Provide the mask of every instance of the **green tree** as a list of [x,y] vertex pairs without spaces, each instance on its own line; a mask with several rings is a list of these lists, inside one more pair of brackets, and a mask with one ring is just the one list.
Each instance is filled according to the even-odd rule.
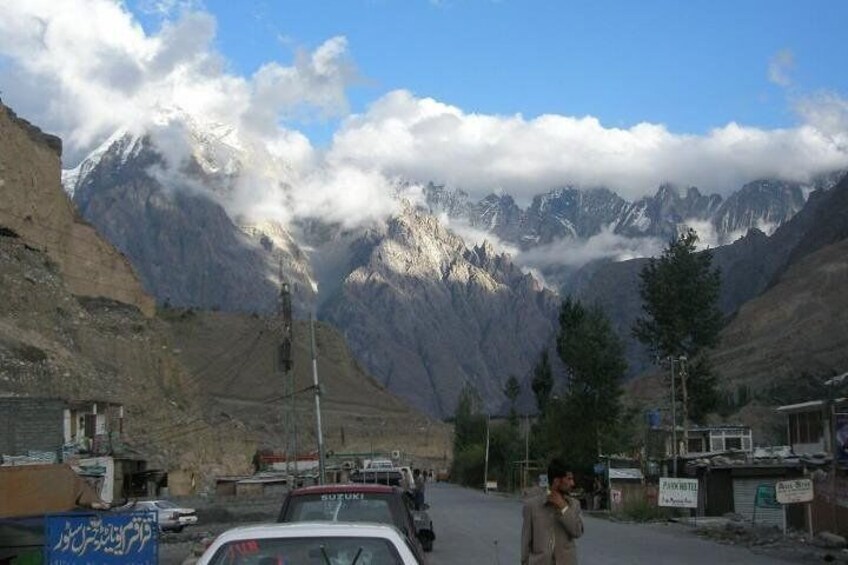
[[685,409],[693,419],[699,420],[717,407],[718,397],[715,378],[704,355],[706,350],[716,345],[722,324],[722,316],[717,306],[720,290],[720,271],[712,268],[712,255],[710,251],[696,252],[697,233],[691,228],[670,243],[659,258],[651,259],[640,273],[640,294],[643,301],[643,315],[633,325],[633,335],[648,348],[651,354],[660,358],[678,360],[684,355],[688,361],[685,366],[688,391]]
[[534,394],[536,398],[537,405],[540,413],[544,414],[553,389],[553,376],[547,349],[542,351],[539,361],[534,368],[534,374],[531,385]]
[[599,451],[612,452],[618,447],[613,439],[618,430],[617,425],[622,411],[621,402],[621,382],[627,368],[620,339],[614,332],[606,315],[600,307],[585,308],[580,302],[567,298],[563,303],[560,312],[560,327],[557,339],[557,351],[566,368],[569,378],[565,396],[558,410],[556,427],[567,425],[569,430],[570,459],[576,463],[587,465],[594,462]]
[[454,453],[461,451],[471,445],[484,443],[485,437],[486,417],[479,412],[480,397],[478,393],[470,384],[466,384],[460,393],[454,419]]
[[516,402],[520,392],[520,385],[518,379],[512,374],[507,380],[504,387],[504,393],[510,403],[510,407],[509,420],[511,425],[517,426],[518,420],[518,416],[516,410]]

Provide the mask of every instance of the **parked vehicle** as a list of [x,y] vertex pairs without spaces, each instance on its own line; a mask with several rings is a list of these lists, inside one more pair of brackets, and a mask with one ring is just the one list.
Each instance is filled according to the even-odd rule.
[[391,460],[387,459],[374,459],[365,462],[364,469],[369,470],[380,470],[393,469],[395,466]]
[[115,510],[120,511],[146,511],[157,512],[158,516],[159,529],[164,532],[168,531],[181,532],[185,526],[196,524],[198,520],[195,509],[180,507],[174,503],[168,500],[139,500],[120,507]]
[[250,565],[305,564],[408,565],[423,565],[423,561],[416,556],[406,537],[391,525],[380,524],[308,522],[304,523],[272,524],[238,527],[222,533],[203,554],[198,561],[197,565]]
[[333,485],[313,486],[292,490],[285,498],[277,522],[325,521],[336,522],[370,522],[390,524],[406,535],[410,543],[416,550],[416,554],[423,560],[423,551],[431,551],[435,537],[432,522],[426,512],[417,513],[411,509],[409,497],[399,488],[390,486],[370,484],[335,484]]
[[359,483],[381,484],[391,486],[402,486],[402,476],[401,469],[391,468],[372,468],[368,469],[357,469],[350,473],[349,477],[352,482]]

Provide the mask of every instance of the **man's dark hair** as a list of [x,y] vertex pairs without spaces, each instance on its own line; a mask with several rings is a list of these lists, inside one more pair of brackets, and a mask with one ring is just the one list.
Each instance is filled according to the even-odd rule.
[[555,478],[560,478],[565,476],[569,473],[573,472],[571,467],[563,459],[555,458],[550,461],[547,469],[548,483],[550,485],[552,484]]

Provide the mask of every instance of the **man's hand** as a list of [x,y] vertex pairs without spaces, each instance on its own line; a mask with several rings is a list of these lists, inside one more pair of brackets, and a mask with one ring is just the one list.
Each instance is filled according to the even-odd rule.
[[555,489],[552,489],[548,495],[548,501],[558,509],[562,511],[568,507],[568,503],[562,494],[562,493]]

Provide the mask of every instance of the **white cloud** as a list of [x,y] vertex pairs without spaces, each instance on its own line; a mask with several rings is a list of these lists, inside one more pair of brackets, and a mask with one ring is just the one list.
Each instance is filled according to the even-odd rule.
[[450,218],[444,212],[438,216],[440,223],[463,239],[467,247],[479,246],[487,241],[497,253],[505,253],[514,257],[520,254],[520,249],[514,245],[501,240],[493,233],[471,226],[466,220],[457,218]]
[[176,108],[192,116],[237,126],[241,135],[273,143],[276,137],[289,135],[281,124],[283,119],[312,108],[324,115],[339,115],[347,112],[345,89],[357,74],[348,60],[346,39],[339,37],[331,38],[312,53],[298,52],[291,67],[270,61],[249,78],[228,72],[226,60],[213,48],[217,20],[206,12],[190,10],[192,3],[173,1],[150,2],[149,9],[166,15],[179,9],[178,20],[164,20],[159,32],[147,34],[122,3],[108,0],[64,0],[60,11],[52,0],[0,0],[0,54],[8,61],[3,74],[16,83],[5,96],[8,104],[20,103],[32,111],[26,116],[46,130],[59,132],[65,140],[68,165],[120,127],[153,123],[163,112]]
[[[393,211],[396,186],[390,179],[401,177],[415,183],[437,182],[461,188],[476,199],[497,190],[512,194],[521,205],[533,196],[559,186],[605,186],[632,200],[655,191],[660,182],[697,186],[706,192],[727,192],[757,178],[768,177],[805,181],[819,172],[848,167],[848,103],[836,94],[822,94],[795,102],[801,124],[789,129],[766,130],[730,123],[703,135],[681,135],[660,124],[641,123],[626,129],[606,127],[596,117],[497,115],[471,114],[455,106],[400,90],[385,94],[364,113],[347,117],[326,153],[315,149],[306,136],[291,127],[291,119],[348,115],[347,87],[360,80],[343,37],[331,37],[312,52],[297,51],[290,65],[269,60],[251,76],[236,75],[214,45],[217,21],[193,0],[147,0],[147,9],[163,17],[161,29],[147,33],[121,2],[108,0],[64,0],[60,11],[53,0],[0,0],[0,71],[4,100],[28,119],[65,139],[66,164],[70,166],[120,127],[136,131],[185,114],[202,123],[227,125],[250,155],[226,202],[235,213],[280,216],[334,213],[347,226]],[[792,65],[791,52],[776,55],[773,65],[778,80],[787,77]]]
[[820,172],[848,166],[848,152],[838,123],[830,116],[831,129],[825,130],[810,124],[791,129],[762,130],[731,123],[702,136],[674,134],[661,125],[642,123],[627,129],[604,127],[596,118],[547,115],[532,118],[468,114],[455,107],[402,90],[389,93],[372,105],[366,113],[350,117],[337,133],[328,158],[331,162],[378,169],[388,174],[460,187],[476,198],[501,188],[523,202],[552,187],[571,184],[585,187],[606,186],[632,200],[651,192],[662,182],[697,186],[708,192],[726,193],[753,179],[772,177],[803,181]]
[[618,261],[659,255],[666,243],[659,238],[629,238],[614,233],[611,226],[606,226],[598,234],[586,239],[565,238],[524,252],[516,257],[516,262],[528,268],[543,269],[550,266],[567,266],[578,267],[595,259],[608,258]]
[[795,62],[794,55],[790,49],[783,49],[773,56],[769,63],[768,70],[768,76],[770,81],[780,86],[786,87],[792,84],[791,73],[795,67]]
[[843,151],[848,150],[848,101],[835,93],[824,91],[797,100],[795,104],[796,110],[810,127],[834,139]]

